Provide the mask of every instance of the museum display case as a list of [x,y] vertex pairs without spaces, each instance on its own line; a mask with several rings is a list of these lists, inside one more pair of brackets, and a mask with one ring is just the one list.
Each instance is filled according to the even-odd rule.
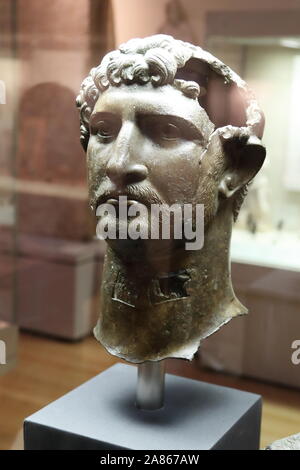
[[[241,322],[230,325],[202,346],[202,362],[219,370],[248,375],[264,380],[300,387],[299,371],[289,359],[296,332],[300,329],[299,309],[300,255],[300,238],[299,209],[300,205],[299,128],[299,70],[300,47],[299,36],[289,36],[289,27],[282,25],[279,36],[277,22],[280,13],[273,13],[265,30],[260,37],[253,34],[258,30],[253,26],[259,14],[248,19],[240,15],[240,21],[247,23],[243,37],[239,25],[236,32],[229,12],[227,18],[229,22],[226,26],[218,24],[218,16],[211,15],[208,25],[206,42],[208,48],[237,70],[255,89],[266,116],[266,125],[263,140],[268,150],[266,160],[262,170],[249,189],[249,193],[233,232],[231,249],[233,278],[236,282],[237,291],[248,307],[251,315]],[[238,337],[240,341],[233,341]]]
[[17,81],[15,65],[15,36],[11,26],[13,13],[10,9],[8,3],[1,2],[0,7],[0,68],[1,74],[0,81],[0,342],[1,346],[0,363],[0,376],[11,369],[16,364],[17,348],[17,324],[15,302],[16,302],[15,291],[16,275],[15,277],[16,250],[15,246],[16,240],[16,205],[14,185],[15,167],[14,151],[15,147],[15,121],[17,102],[15,91],[17,87]]
[[[300,88],[300,6],[293,0],[256,0],[243,4],[233,0],[15,0],[0,0],[0,411],[7,426],[0,423],[0,448],[23,448],[23,443],[12,441],[25,422],[25,449],[191,449],[257,449],[273,442],[276,449],[286,435],[299,433],[300,343],[300,143],[299,122]],[[200,249],[186,252],[175,226],[173,239],[118,240],[103,236],[113,217],[118,220],[116,232],[121,231],[124,196],[128,228],[139,205],[204,203],[203,236]],[[271,424],[278,390],[282,390],[282,404],[288,423],[285,429]],[[149,229],[148,214],[133,226],[135,233]],[[184,224],[190,234],[198,223],[193,212]],[[112,212],[101,212],[100,205],[113,205]],[[289,404],[288,389],[294,397]]]
[[[34,1],[4,1],[0,1],[1,11],[1,79],[6,89],[6,104],[1,105],[1,235],[5,242],[0,244],[6,258],[0,265],[4,272],[2,278],[3,299],[0,318],[5,321],[12,321],[21,328],[72,340],[80,339],[90,332],[94,319],[94,312],[98,297],[96,290],[101,278],[101,265],[103,257],[103,245],[94,242],[93,220],[86,206],[85,165],[77,137],[78,120],[74,102],[83,71],[95,55],[102,54],[113,41],[113,29],[110,19],[109,2],[79,2],[77,9],[70,14],[71,2],[49,2],[43,5]],[[97,17],[103,23],[100,32],[93,29]],[[44,8],[50,13],[45,17],[42,13]]]
[[[167,448],[185,450],[195,446],[204,449],[259,449],[261,402],[260,396],[235,390],[228,390],[187,379],[166,379],[169,392],[164,401],[164,360],[174,358],[192,360],[202,341],[233,319],[248,312],[236,296],[232,286],[229,253],[232,225],[237,218],[249,185],[264,163],[266,151],[261,142],[264,128],[264,115],[251,89],[235,72],[213,55],[199,47],[164,34],[134,38],[105,55],[101,62],[93,67],[82,83],[76,101],[80,117],[80,140],[86,155],[90,207],[98,218],[96,233],[107,245],[103,271],[100,312],[94,335],[110,354],[138,365],[137,393],[134,399],[135,371],[120,363],[25,420],[24,427],[25,450],[62,448],[113,449]],[[177,437],[183,423],[179,420],[173,425],[168,419],[178,397],[178,386],[188,395],[194,395],[193,414],[189,416],[192,401],[180,401],[179,412],[185,415],[185,439]],[[169,437],[162,440],[157,429],[145,421],[145,413],[150,411],[165,424],[164,434]],[[128,398],[127,406],[121,399],[118,386],[123,376],[129,388],[122,390]],[[117,432],[124,408],[131,414],[122,420],[127,436]],[[204,415],[200,395],[210,396],[212,404],[207,404]],[[211,428],[209,438],[205,439],[203,429]],[[111,425],[106,430],[102,425],[107,422]]]

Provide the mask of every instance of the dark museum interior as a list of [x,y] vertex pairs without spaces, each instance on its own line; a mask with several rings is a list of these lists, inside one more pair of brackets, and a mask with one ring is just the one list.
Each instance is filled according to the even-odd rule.
[[[150,0],[0,0],[0,450],[47,449],[51,440],[54,449],[262,449],[300,449],[300,0]],[[137,241],[99,239],[95,203],[106,202],[115,205],[125,193],[129,212],[140,199],[160,203],[150,187],[154,180],[161,201],[189,203],[197,192],[197,202],[204,203],[203,248],[184,255],[182,240]],[[120,186],[128,178],[128,192],[111,190]],[[121,225],[120,205],[116,217]],[[149,38],[129,43],[132,38]]]

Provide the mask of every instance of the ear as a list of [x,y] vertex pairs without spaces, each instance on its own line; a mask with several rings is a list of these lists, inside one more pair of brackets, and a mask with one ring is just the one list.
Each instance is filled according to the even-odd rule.
[[234,135],[228,136],[228,133],[223,135],[223,149],[225,154],[226,164],[226,170],[225,170],[219,185],[219,190],[222,195],[228,198],[252,180],[262,166],[265,159],[266,153],[265,147],[261,143],[260,139],[254,135],[248,135],[240,131],[240,128],[237,133],[235,130]]

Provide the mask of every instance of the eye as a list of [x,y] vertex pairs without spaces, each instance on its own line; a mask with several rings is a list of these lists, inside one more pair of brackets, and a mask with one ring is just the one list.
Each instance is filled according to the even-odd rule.
[[94,116],[92,116],[90,124],[90,130],[91,134],[96,135],[102,143],[108,143],[115,139],[119,132],[121,125],[121,121],[119,117],[111,113],[98,113]]
[[110,139],[114,137],[117,133],[116,124],[108,120],[102,120],[97,123],[97,135],[101,138],[106,139]]
[[170,123],[166,123],[162,125],[161,125],[158,130],[160,134],[160,137],[165,140],[175,140],[180,138],[181,136],[181,132],[179,128],[174,124]]
[[168,148],[173,146],[180,145],[185,141],[195,141],[199,142],[202,141],[202,136],[200,132],[193,123],[178,116],[170,115],[164,115],[152,114],[154,115],[139,114],[137,120],[138,125],[142,133],[152,140],[155,144]]

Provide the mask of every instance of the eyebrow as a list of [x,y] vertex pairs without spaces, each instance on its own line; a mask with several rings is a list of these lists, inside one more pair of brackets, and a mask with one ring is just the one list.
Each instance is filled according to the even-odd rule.
[[191,121],[180,116],[167,113],[156,112],[153,112],[149,113],[138,113],[138,118],[150,117],[160,117],[165,119],[169,119],[175,123],[181,124],[182,126],[186,126],[190,131],[197,135],[199,139],[203,139],[204,137],[201,129],[200,129]]
[[[189,128],[191,131],[197,135],[200,140],[204,139],[203,131],[199,127],[189,120],[177,115],[173,115],[168,113],[163,113],[160,111],[156,112],[155,110],[151,110],[151,112],[147,113],[143,113],[141,112],[136,114],[136,119],[137,123],[141,118],[152,117],[160,117],[171,120]],[[110,118],[121,119],[121,114],[117,113],[103,111],[99,111],[92,114],[90,120],[90,125],[95,126],[101,119]]]
[[117,113],[108,112],[102,111],[104,112],[101,111],[94,113],[91,114],[90,121],[90,125],[94,125],[102,119],[115,117],[116,119],[120,119],[120,115]]

